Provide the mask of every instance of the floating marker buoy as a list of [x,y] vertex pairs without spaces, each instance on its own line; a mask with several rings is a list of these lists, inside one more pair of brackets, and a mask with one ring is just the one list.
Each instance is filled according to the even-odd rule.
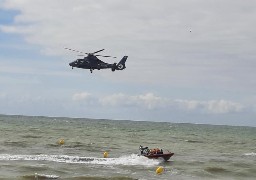
[[63,145],[65,143],[64,139],[60,139],[58,142],[59,145]]
[[108,152],[104,152],[103,157],[106,158],[108,157]]
[[35,180],[38,180],[38,175],[39,174],[35,173]]
[[161,174],[164,170],[165,169],[161,166],[159,166],[156,170],[157,175],[158,174]]

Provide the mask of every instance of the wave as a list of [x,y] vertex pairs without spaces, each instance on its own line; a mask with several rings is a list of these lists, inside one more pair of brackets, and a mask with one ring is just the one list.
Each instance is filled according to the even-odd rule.
[[28,175],[22,176],[22,179],[29,179],[27,180],[32,179],[30,180],[34,179],[32,180],[37,179],[57,179],[60,177],[56,175],[52,175],[40,174],[35,173],[35,175]]
[[[80,179],[85,180],[135,180],[135,179],[130,177],[124,176],[109,177],[93,176],[78,176],[76,177],[70,177],[67,179],[78,180],[82,180]],[[54,175],[39,174],[35,173],[34,175],[29,175],[21,176],[21,179],[30,180],[36,180],[34,179],[40,180],[44,180],[48,179],[46,180],[53,179],[61,179],[60,176]]]
[[229,171],[221,167],[208,167],[204,169],[206,170],[204,171],[206,171],[213,174],[222,173],[226,173]]
[[24,148],[28,146],[27,143],[28,142],[22,141],[5,141],[4,144],[5,146],[18,147],[23,147]]
[[252,157],[256,156],[256,153],[252,152],[250,153],[246,153],[243,155],[248,156],[254,156]]
[[23,135],[20,137],[25,138],[29,138],[27,139],[31,138],[35,139],[36,138],[42,138],[42,136],[30,135]]
[[193,140],[185,140],[185,142],[192,143],[205,143],[203,141]]
[[154,166],[160,164],[162,161],[154,159],[149,159],[145,157],[141,156],[136,155],[138,154],[134,154],[118,157],[120,158],[107,158],[87,157],[74,156],[62,155],[47,155],[43,154],[37,155],[18,155],[0,154],[0,161],[46,161],[62,163],[70,163],[75,164],[73,163],[84,164],[88,164],[109,165],[124,165],[131,166],[135,165],[144,166]]

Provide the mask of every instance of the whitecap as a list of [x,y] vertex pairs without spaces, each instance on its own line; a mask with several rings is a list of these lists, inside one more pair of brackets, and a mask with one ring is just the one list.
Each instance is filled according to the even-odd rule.
[[57,179],[60,177],[56,175],[39,174],[35,173],[35,179],[40,178],[53,179]]
[[256,153],[252,152],[250,153],[246,153],[243,155],[248,156],[256,156]]
[[18,155],[0,154],[0,160],[11,161],[46,161],[62,163],[83,164],[88,164],[109,165],[124,165],[131,166],[135,165],[142,166],[154,166],[159,164],[163,161],[160,160],[154,159],[149,159],[143,156],[140,156],[136,154],[132,154],[123,156],[116,158],[107,158],[87,157],[74,156],[62,155],[47,155],[43,154],[39,155]]

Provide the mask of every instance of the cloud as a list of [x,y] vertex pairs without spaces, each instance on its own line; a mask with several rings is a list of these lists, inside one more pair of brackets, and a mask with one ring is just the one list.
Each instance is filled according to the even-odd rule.
[[240,112],[242,111],[244,107],[242,107],[244,106],[238,103],[229,101],[221,100],[215,101],[217,100],[212,100],[207,103],[207,109],[209,112],[218,113],[225,113]]
[[[220,124],[224,124],[229,119],[229,123],[236,122],[241,122],[233,118],[235,116],[241,117],[244,115],[248,116],[252,112],[248,112],[252,107],[237,102],[225,100],[213,100],[205,101],[181,99],[177,100],[161,96],[156,95],[150,92],[142,94],[132,95],[121,93],[103,95],[95,93],[84,92],[72,93],[68,98],[68,94],[62,95],[63,97],[56,96],[59,92],[43,94],[45,93],[33,94],[24,91],[22,96],[18,96],[9,92],[0,92],[0,100],[1,113],[16,114],[37,115],[79,117],[106,118],[115,119],[144,120],[161,121],[184,122]],[[248,118],[244,120],[248,122]]]
[[130,106],[134,104],[130,101],[130,100],[128,96],[122,93],[119,93],[115,94],[103,97],[104,98],[99,99],[100,103],[104,106],[116,106],[114,107],[123,106]]
[[72,96],[72,100],[75,101],[82,101],[90,99],[92,97],[90,93],[84,92],[80,93],[76,93]]
[[5,94],[7,93],[1,92],[0,93],[0,98],[1,100],[5,99],[7,95]]
[[[4,40],[1,45],[0,65],[2,88],[5,92],[13,92],[13,94],[0,95],[0,98],[8,98],[13,102],[25,93],[41,94],[49,90],[59,93],[47,93],[33,103],[27,98],[23,99],[29,109],[41,101],[45,100],[38,109],[39,114],[46,102],[52,103],[51,99],[58,100],[68,97],[65,101],[55,102],[55,106],[61,107],[65,103],[69,111],[78,114],[97,116],[99,112],[108,115],[108,111],[117,112],[126,111],[120,116],[128,116],[137,110],[137,114],[142,116],[147,114],[169,120],[170,114],[181,113],[181,119],[186,115],[191,113],[207,115],[207,118],[223,115],[240,113],[241,117],[247,109],[252,120],[255,116],[255,100],[250,102],[255,93],[256,85],[255,79],[256,75],[256,48],[255,33],[256,1],[236,1],[228,0],[224,2],[219,0],[213,1],[198,0],[192,1],[175,0],[171,1],[161,0],[107,0],[103,1],[87,0],[23,0],[15,1],[5,0],[0,2],[0,10],[9,11],[13,19],[0,22],[0,33]],[[68,63],[76,58],[76,54],[65,51],[63,47],[68,47],[82,51],[91,52],[104,48],[103,55],[112,55],[120,58],[128,54],[127,67],[124,71],[113,73],[107,70],[96,71],[92,74],[87,71],[79,69],[69,70]],[[101,59],[110,63],[116,62],[111,59]],[[14,106],[8,106],[14,111],[20,107]],[[91,93],[83,92],[89,88]],[[64,112],[63,108],[60,112]]]
[[140,95],[136,97],[135,96],[135,100],[139,102],[139,104],[141,104],[149,109],[153,109],[162,107],[167,105],[167,102],[168,100],[164,98],[162,98],[158,96],[156,96],[152,93],[148,93],[144,95]]
[[81,93],[77,93],[73,94],[72,99],[73,103],[78,104],[80,106],[84,107],[93,106],[97,106],[98,104],[98,99],[91,94],[86,92],[79,92]]
[[201,113],[206,114],[218,114],[235,113],[242,112],[246,108],[242,104],[235,102],[224,100],[211,100],[207,101],[189,100],[180,99],[176,100],[173,100],[169,98],[157,96],[152,93],[148,93],[137,95],[128,95],[123,93],[119,93],[110,95],[107,95],[103,97],[98,97],[95,95],[90,94],[86,92],[81,93],[77,93],[73,95],[73,101],[94,101],[94,105],[99,105],[103,107],[127,108],[141,108],[145,110],[155,110],[159,109],[166,110],[174,110],[174,109],[201,114]]
[[175,103],[181,108],[190,111],[201,111],[205,113],[215,114],[219,114],[232,113],[239,112],[243,111],[244,107],[242,104],[235,102],[224,100],[214,100],[206,101],[188,100],[176,100]]
[[126,95],[122,93],[117,93],[119,94],[115,94],[107,96],[106,96],[100,99],[100,103],[104,106],[114,106],[119,107],[117,106],[134,107],[140,107],[151,110],[152,109],[156,109],[162,107],[166,104],[166,100],[160,97],[156,96],[152,93],[147,93],[145,94],[132,96]]
[[[202,0],[190,2],[178,1],[157,1],[147,0],[133,1],[120,0],[92,1],[44,0],[23,0],[19,1],[5,1],[1,5],[3,9],[12,10],[18,10],[13,23],[0,25],[0,32],[21,34],[28,43],[39,46],[43,54],[67,57],[70,52],[65,52],[62,47],[66,46],[83,51],[92,52],[101,48],[105,48],[112,54],[121,58],[124,55],[128,55],[127,68],[120,76],[122,80],[147,84],[169,84],[175,86],[195,87],[199,86],[231,89],[235,88],[243,89],[256,88],[255,81],[243,81],[256,75],[255,66],[255,35],[256,28],[254,21],[256,3],[240,1],[235,2],[231,1],[206,2]],[[109,73],[103,78],[119,81]]]

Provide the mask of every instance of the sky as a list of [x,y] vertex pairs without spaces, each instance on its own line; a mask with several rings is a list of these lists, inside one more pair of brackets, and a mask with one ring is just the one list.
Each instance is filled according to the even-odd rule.
[[[182,123],[217,124],[245,126],[256,126],[256,1],[251,0],[156,0],[14,0],[0,0],[0,114],[11,114],[45,116],[72,117],[82,117],[86,118],[165,122]],[[66,47],[85,52],[93,52],[105,48],[98,54],[116,56],[118,59],[108,58],[100,58],[106,62],[111,63],[118,62],[123,56],[128,55],[125,70],[113,72],[109,69],[100,71],[96,70],[92,73],[88,70],[72,68],[68,64],[78,58],[76,53],[63,49]]]

